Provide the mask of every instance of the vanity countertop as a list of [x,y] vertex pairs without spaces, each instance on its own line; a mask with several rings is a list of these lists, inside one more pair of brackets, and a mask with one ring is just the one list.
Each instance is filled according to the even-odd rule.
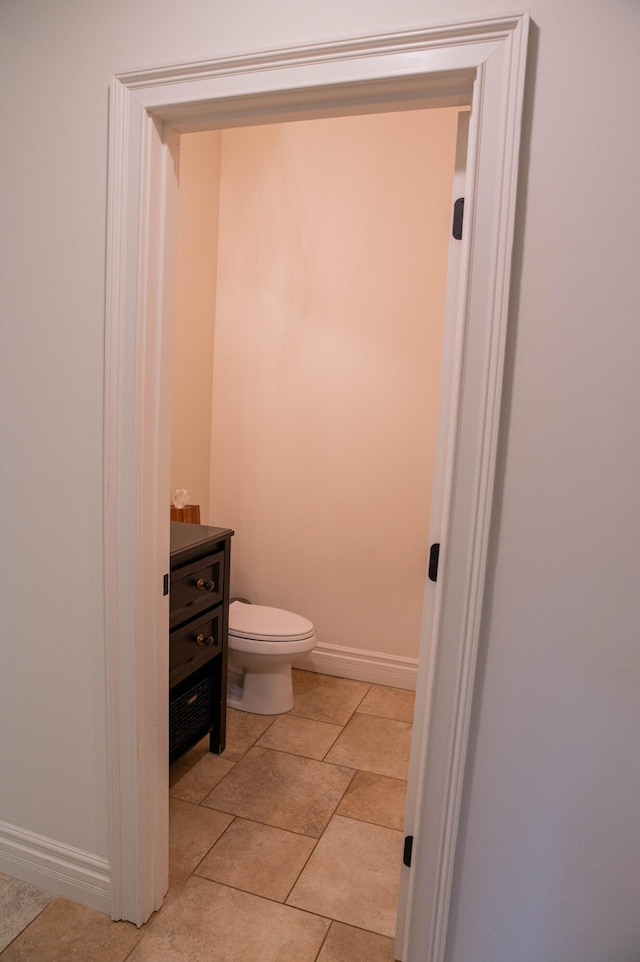
[[186,562],[194,549],[206,542],[210,546],[231,537],[234,533],[232,529],[172,521],[170,525],[170,550],[172,566]]

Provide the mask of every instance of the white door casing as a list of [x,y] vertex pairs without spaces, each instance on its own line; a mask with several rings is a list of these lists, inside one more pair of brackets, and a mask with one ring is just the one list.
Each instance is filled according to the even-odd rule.
[[179,132],[351,113],[472,104],[457,314],[447,318],[451,368],[442,379],[448,385],[446,438],[436,461],[436,483],[442,490],[437,532],[431,525],[431,537],[441,543],[440,575],[425,610],[432,609],[433,636],[429,656],[420,660],[418,681],[421,710],[412,749],[414,846],[402,938],[404,962],[441,962],[444,955],[484,584],[496,455],[507,316],[528,19],[525,14],[128,73],[113,77],[110,116],[106,326],[105,426],[105,575],[110,797],[110,879],[113,916],[142,924],[161,904],[167,887],[168,605],[161,588],[169,557],[169,380],[177,179],[174,161]]

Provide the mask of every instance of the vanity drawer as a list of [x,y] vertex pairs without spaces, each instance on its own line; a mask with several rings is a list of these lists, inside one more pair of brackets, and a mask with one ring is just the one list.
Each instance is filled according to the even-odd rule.
[[206,614],[171,632],[169,639],[169,683],[170,689],[222,651],[223,608],[221,607]]
[[196,615],[200,611],[214,606],[222,602],[224,589],[225,551],[221,550],[215,553],[190,564],[176,569],[171,573],[170,602],[170,626],[173,627]]

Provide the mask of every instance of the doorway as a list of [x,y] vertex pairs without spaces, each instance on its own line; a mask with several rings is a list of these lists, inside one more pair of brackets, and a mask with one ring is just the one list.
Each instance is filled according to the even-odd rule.
[[171,259],[176,194],[174,160],[179,132],[298,113],[307,117],[402,101],[407,105],[472,106],[467,213],[471,228],[464,241],[460,304],[450,342],[454,376],[442,477],[441,573],[435,589],[434,619],[437,654],[419,672],[418,687],[437,692],[429,716],[421,718],[419,780],[416,802],[414,860],[409,877],[405,961],[442,958],[446,934],[484,578],[498,428],[528,18],[522,17],[463,24],[119,76],[113,83],[110,151],[105,430],[105,526],[106,618],[110,755],[112,915],[141,922],[161,903],[166,876],[166,666],[167,606],[160,593],[169,550],[166,499],[157,493],[169,489],[167,419],[162,387],[166,383],[171,292],[163,282]]
[[[187,134],[181,137],[173,393],[172,490],[187,488],[205,523],[233,528],[232,594],[301,613],[313,620],[321,645],[300,667],[367,682],[415,688],[428,553],[428,538],[452,204],[452,185],[459,119],[457,107],[432,110],[389,112]],[[359,760],[377,772],[407,773],[382,758]],[[400,758],[407,735],[404,722],[378,723],[383,731],[396,725]],[[461,178],[466,157],[466,136],[461,151]],[[343,904],[342,921],[351,918]]]
[[183,135],[181,140],[174,356],[171,490],[187,489],[206,523],[234,528],[232,594],[304,614],[314,622],[320,643],[309,665],[361,680],[414,688],[428,554],[428,528],[434,457],[458,112],[457,108],[340,117]]

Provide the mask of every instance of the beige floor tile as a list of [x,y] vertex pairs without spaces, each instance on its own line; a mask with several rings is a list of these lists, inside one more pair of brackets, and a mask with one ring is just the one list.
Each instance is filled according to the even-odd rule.
[[232,816],[171,797],[169,807],[170,817],[169,840],[169,890],[168,897],[172,897],[189,876],[232,821]]
[[396,688],[373,685],[357,709],[358,712],[389,718],[412,723],[413,719],[415,700],[415,692]]
[[226,760],[236,761],[240,759],[256,741],[269,727],[278,716],[276,715],[271,716],[254,714],[228,708],[227,713],[226,748],[221,757]]
[[370,686],[366,683],[294,669],[293,674],[294,706],[290,714],[344,726],[367,693]]
[[315,846],[315,841],[311,838],[254,822],[236,818],[197,869],[197,875],[237,888],[250,893],[283,902],[287,896]]
[[127,962],[311,962],[315,960],[330,923],[326,919],[197,877],[191,877],[181,892],[146,932]]
[[0,873],[0,952],[31,922],[35,919],[52,900],[52,896],[36,887],[4,875]]
[[406,800],[407,784],[404,780],[358,770],[335,813],[338,814],[399,830],[403,829]]
[[170,779],[170,796],[198,804],[200,803],[213,788],[233,767],[235,763],[223,757],[208,752],[198,759],[192,767],[177,779]]
[[392,938],[395,931],[403,836],[401,832],[340,816],[334,816],[311,856],[287,901],[290,905]]
[[113,922],[107,915],[61,898],[55,898],[21,935],[2,952],[2,962],[104,962],[123,962],[140,939],[141,933],[133,924],[125,922]]
[[343,730],[341,726],[287,714],[279,717],[260,738],[256,743],[257,746],[264,747],[321,760]]
[[325,760],[337,764],[398,778],[407,778],[412,725],[408,723],[359,713],[355,713],[340,736],[327,754]]
[[253,747],[225,778],[203,801],[202,805],[280,828],[317,838],[321,834],[342,797],[354,774],[352,770],[336,765],[262,748]]
[[393,939],[337,922],[333,922],[329,933],[318,958],[318,962],[395,962]]

